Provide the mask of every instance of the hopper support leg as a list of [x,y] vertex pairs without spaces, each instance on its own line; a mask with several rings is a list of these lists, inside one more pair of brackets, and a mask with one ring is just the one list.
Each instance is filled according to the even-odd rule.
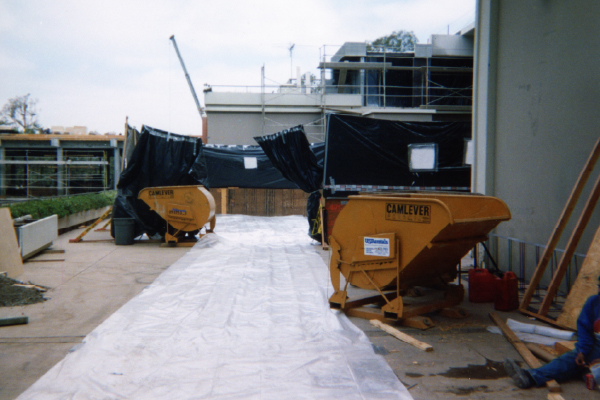
[[[426,295],[422,296],[426,301],[413,305],[403,304],[403,298],[400,296],[395,297],[395,293],[388,293],[386,303],[382,308],[383,299],[381,295],[377,295],[361,299],[345,301],[345,306],[340,307],[348,316],[369,319],[375,319],[384,322],[388,322],[391,320],[397,320],[400,325],[422,329],[427,329],[434,326],[433,320],[423,315],[433,312],[441,310],[442,315],[458,318],[463,318],[469,315],[464,309],[457,307],[464,300],[464,287],[461,285],[448,285],[443,297],[434,299],[428,300]],[[375,305],[378,307],[364,307],[368,305]]]

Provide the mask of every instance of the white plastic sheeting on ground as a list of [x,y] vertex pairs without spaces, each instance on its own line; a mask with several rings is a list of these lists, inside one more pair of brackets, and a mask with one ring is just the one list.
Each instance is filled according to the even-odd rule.
[[254,217],[233,215],[218,217],[216,233],[207,235],[187,254],[162,274],[154,283],[125,305],[87,336],[82,346],[67,356],[21,395],[19,399],[343,399],[413,399],[383,358],[375,354],[367,337],[342,314],[329,309],[327,296],[331,293],[328,270],[307,234],[308,224],[304,217]]
[[[507,325],[517,336],[520,340],[535,343],[552,346],[559,341],[567,341],[574,340],[575,333],[570,331],[562,330],[545,326],[523,323],[509,318],[507,321]],[[501,329],[495,326],[490,326],[487,331],[498,334],[502,334]]]

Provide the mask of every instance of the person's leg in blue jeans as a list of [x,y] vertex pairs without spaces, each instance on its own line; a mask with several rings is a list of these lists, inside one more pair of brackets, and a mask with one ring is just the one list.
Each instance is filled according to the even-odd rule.
[[[578,351],[574,350],[564,354],[545,365],[539,368],[526,370],[519,367],[514,360],[507,359],[505,362],[505,368],[508,374],[520,388],[527,388],[533,386],[543,386],[547,381],[554,380],[563,381],[575,378],[580,377],[588,370],[586,367],[578,366],[575,361]],[[598,359],[600,359],[600,346],[596,346],[588,357],[588,362]]]
[[549,363],[539,368],[527,370],[527,371],[534,380],[537,387],[542,386],[548,381],[553,380],[566,380],[578,377],[584,373],[586,369],[577,365],[575,359],[578,353],[578,350],[573,350],[562,355],[553,360]]

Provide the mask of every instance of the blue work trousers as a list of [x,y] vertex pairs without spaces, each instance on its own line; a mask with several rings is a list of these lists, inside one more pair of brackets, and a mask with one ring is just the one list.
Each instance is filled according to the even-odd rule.
[[[576,349],[560,356],[540,368],[528,370],[538,387],[545,385],[546,382],[552,380],[563,381],[579,377],[586,373],[589,373],[589,368],[579,366],[574,362],[578,352]],[[590,362],[596,359],[600,359],[600,346],[596,345],[586,359],[586,362]]]

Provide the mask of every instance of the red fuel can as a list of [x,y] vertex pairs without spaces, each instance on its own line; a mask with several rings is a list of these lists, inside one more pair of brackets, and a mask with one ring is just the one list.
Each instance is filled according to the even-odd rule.
[[494,304],[494,309],[502,311],[511,311],[516,309],[519,307],[518,280],[516,275],[513,272],[509,271],[503,274],[505,275],[501,278],[495,278],[496,288],[496,294]]
[[586,374],[585,377],[586,385],[587,389],[591,390],[595,390],[596,386],[596,383],[593,375],[591,374]]
[[468,283],[469,301],[475,303],[494,302],[495,298],[495,277],[485,268],[470,269],[468,275]]

